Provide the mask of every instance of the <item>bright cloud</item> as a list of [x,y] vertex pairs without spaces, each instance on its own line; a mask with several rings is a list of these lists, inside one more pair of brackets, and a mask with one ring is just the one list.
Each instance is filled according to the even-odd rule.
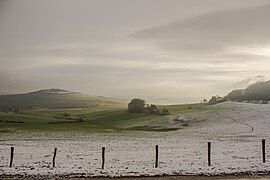
[[[170,0],[171,4],[161,0],[134,1],[130,4],[123,0],[117,0],[113,3],[98,0],[84,1],[58,1],[55,5],[50,1],[39,2],[32,0],[21,2],[2,1],[2,11],[0,11],[0,64],[1,82],[5,88],[0,89],[0,92],[19,92],[52,87],[58,87],[92,94],[119,97],[147,96],[166,97],[206,97],[216,94],[224,95],[233,88],[232,85],[243,80],[262,74],[269,77],[270,37],[270,6],[266,4],[267,0],[246,1],[222,0]],[[156,4],[157,9],[152,8],[152,3]]]

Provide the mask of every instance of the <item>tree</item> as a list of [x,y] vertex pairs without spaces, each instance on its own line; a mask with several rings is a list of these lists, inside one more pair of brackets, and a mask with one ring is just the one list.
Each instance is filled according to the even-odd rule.
[[213,97],[209,100],[208,104],[212,105],[217,103],[217,97],[215,96],[211,96]]
[[152,104],[149,106],[148,104],[147,108],[146,108],[149,113],[153,114],[157,114],[159,111],[156,105]]
[[128,105],[128,112],[138,113],[142,113],[144,111],[145,101],[141,99],[137,98],[133,98],[135,99],[132,99],[130,103]]
[[68,117],[72,114],[70,114],[66,112],[64,112],[63,115],[63,117]]
[[163,116],[168,115],[170,114],[169,110],[165,108],[163,108],[162,113]]

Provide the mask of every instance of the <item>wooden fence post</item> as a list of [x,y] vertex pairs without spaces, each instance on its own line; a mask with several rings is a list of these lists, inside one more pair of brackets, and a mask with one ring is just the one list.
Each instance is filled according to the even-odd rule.
[[208,166],[211,166],[211,142],[208,142]]
[[11,147],[11,154],[9,167],[12,167],[13,163],[14,151],[14,147]]
[[102,147],[102,169],[104,169],[105,161],[105,147]]
[[155,146],[156,151],[156,155],[155,168],[159,167],[158,166],[158,145]]
[[55,167],[55,161],[56,157],[57,149],[56,147],[54,151],[53,162],[53,167]]
[[265,139],[263,139],[262,142],[262,152],[263,162],[264,164],[266,160],[265,155]]

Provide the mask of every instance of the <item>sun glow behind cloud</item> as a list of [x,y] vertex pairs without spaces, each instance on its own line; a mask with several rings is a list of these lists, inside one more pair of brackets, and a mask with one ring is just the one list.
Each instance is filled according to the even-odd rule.
[[[157,96],[161,97],[176,96],[187,97],[192,96],[207,97],[216,94],[223,95],[231,90],[231,84],[260,74],[269,75],[270,42],[268,42],[270,25],[268,21],[270,6],[266,5],[259,7],[253,6],[261,4],[265,0],[247,1],[220,1],[216,4],[219,8],[211,6],[213,0],[196,1],[172,0],[173,4],[160,0],[133,1],[132,5],[123,0],[116,0],[110,6],[106,6],[99,0],[84,1],[60,0],[52,6],[52,1],[41,2],[44,6],[37,1],[31,0],[12,2],[7,10],[1,11],[0,22],[0,45],[1,79],[9,79],[9,92],[27,91],[51,87],[59,87],[91,94],[110,96]],[[237,9],[249,4],[250,9]],[[157,10],[152,8],[153,2],[158,6]],[[62,3],[66,2],[68,9]]]
[[270,47],[268,48],[266,48],[258,49],[256,54],[264,56],[266,56],[270,57]]
[[232,47],[228,48],[231,52],[232,53],[242,55],[248,55],[261,56],[270,57],[270,45],[257,45],[257,46],[241,47]]

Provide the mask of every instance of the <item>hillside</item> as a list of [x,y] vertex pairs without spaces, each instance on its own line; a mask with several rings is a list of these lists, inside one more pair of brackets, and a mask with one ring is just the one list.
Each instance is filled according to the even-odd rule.
[[157,107],[160,109],[164,108],[168,109],[171,114],[167,116],[163,116],[147,112],[139,113],[131,113],[127,111],[127,104],[111,99],[99,96],[97,97],[81,94],[83,93],[69,91],[58,89],[46,89],[28,93],[12,95],[4,95],[0,96],[0,105],[2,112],[0,110],[0,134],[3,133],[15,132],[18,130],[53,131],[84,131],[88,132],[105,131],[121,131],[126,130],[135,131],[174,131],[178,129],[184,128],[193,123],[181,119],[171,120],[173,114],[186,113],[188,112],[203,111],[208,107],[204,104],[174,105],[162,106]]
[[35,108],[46,108],[51,109],[70,108],[74,108],[97,107],[102,107],[107,106],[111,107],[116,106],[123,106],[123,103],[119,101],[103,97],[97,97],[83,94],[78,92],[74,92],[60,89],[46,89],[33,92],[23,94],[5,95],[0,95],[0,106],[2,110],[10,106],[13,107],[19,107],[24,109]]
[[258,82],[249,86],[245,89],[241,89],[235,90],[231,92],[226,96],[224,98],[225,100],[229,100],[246,101],[270,101],[270,81],[265,81],[267,82]]

